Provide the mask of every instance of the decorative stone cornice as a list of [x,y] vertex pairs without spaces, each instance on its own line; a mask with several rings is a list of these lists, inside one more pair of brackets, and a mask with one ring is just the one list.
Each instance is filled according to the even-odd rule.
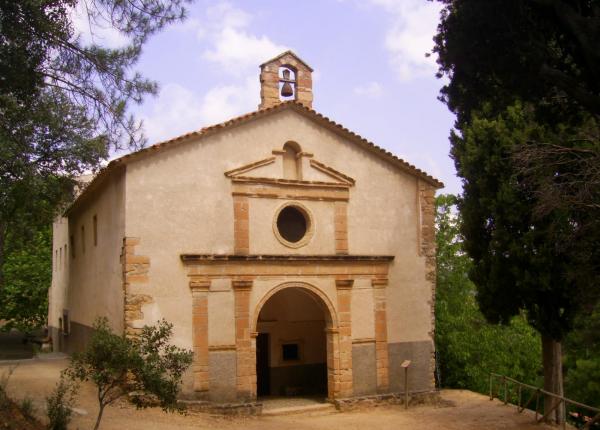
[[354,281],[353,279],[335,279],[336,287],[338,290],[345,289],[350,289],[353,287]]
[[232,288],[235,290],[249,290],[251,289],[253,285],[253,281],[244,279],[242,280],[232,280]]
[[371,284],[373,288],[385,288],[389,283],[389,279],[387,278],[374,278],[371,280]]
[[208,291],[210,288],[211,283],[210,279],[191,279],[189,282],[189,287],[192,291],[193,292],[201,292]]

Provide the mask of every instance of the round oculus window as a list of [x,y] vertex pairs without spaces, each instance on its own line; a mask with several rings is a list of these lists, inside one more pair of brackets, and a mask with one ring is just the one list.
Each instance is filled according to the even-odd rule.
[[275,229],[278,237],[283,244],[293,247],[299,247],[305,244],[310,238],[312,230],[311,221],[308,211],[304,208],[296,204],[292,204],[283,207],[277,212],[275,223]]

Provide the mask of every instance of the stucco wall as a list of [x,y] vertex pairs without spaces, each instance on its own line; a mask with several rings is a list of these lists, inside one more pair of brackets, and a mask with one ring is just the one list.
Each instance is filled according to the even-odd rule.
[[[62,316],[62,309],[68,310],[71,323],[71,334],[63,337],[62,349],[69,351],[80,349],[91,333],[90,329],[96,317],[103,316],[108,318],[113,329],[120,333],[123,329],[123,313],[122,272],[120,258],[124,228],[124,175],[117,173],[94,192],[94,198],[84,201],[64,219],[54,225],[54,247],[67,245],[68,255],[64,270],[54,271],[50,299],[49,326],[58,328],[58,318]],[[94,244],[94,215],[97,220],[97,240]],[[85,247],[82,241],[82,225],[83,229]]]

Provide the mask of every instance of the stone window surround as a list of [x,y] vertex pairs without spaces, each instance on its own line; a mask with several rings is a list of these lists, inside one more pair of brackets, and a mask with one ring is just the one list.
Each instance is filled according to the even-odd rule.
[[[315,220],[310,210],[303,204],[297,201],[288,201],[279,207],[275,212],[272,223],[273,232],[278,241],[286,247],[296,249],[307,245],[311,240],[315,232]],[[282,210],[288,207],[293,207],[299,210],[305,218],[307,226],[304,236],[298,242],[291,242],[285,239],[281,234],[277,225],[279,216]]]

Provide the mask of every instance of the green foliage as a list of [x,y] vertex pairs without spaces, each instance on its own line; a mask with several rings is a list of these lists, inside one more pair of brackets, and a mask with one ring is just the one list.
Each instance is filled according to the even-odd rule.
[[133,400],[137,407],[145,407],[150,404],[144,399],[149,396],[156,400],[165,411],[182,410],[176,402],[182,375],[192,361],[192,353],[168,344],[172,331],[172,325],[163,320],[155,326],[145,326],[138,337],[129,338],[124,334],[120,336],[113,333],[106,318],[98,318],[94,325],[94,333],[85,351],[72,356],[71,363],[66,372],[69,377],[76,380],[93,382],[97,388],[99,407],[99,412],[95,428],[98,428],[104,408],[126,394],[135,393]]
[[456,197],[451,195],[441,195],[436,198],[437,283],[436,298],[436,345],[441,374],[441,382],[445,387],[463,388],[485,393],[489,391],[489,372],[504,374],[531,384],[538,384],[541,370],[541,356],[539,335],[527,323],[524,317],[520,315],[512,318],[506,326],[488,323],[478,308],[476,297],[476,288],[466,275],[473,264],[464,251],[460,228],[461,219],[456,210]]
[[486,102],[494,101],[494,115],[499,114],[504,108],[518,100],[539,104],[540,112],[556,121],[564,122],[570,114],[576,114],[582,108],[591,113],[600,114],[600,86],[597,77],[600,73],[600,53],[596,45],[600,35],[600,19],[598,12],[599,0],[438,0],[444,7],[435,41],[434,52],[438,54],[439,74],[451,78],[441,91],[441,98],[457,116],[460,124],[468,122],[473,111],[481,110]]
[[30,419],[30,420],[34,418],[35,408],[33,404],[33,399],[30,397],[26,397],[21,400],[21,401],[19,405],[19,408],[25,418]]
[[45,324],[47,312],[47,295],[52,275],[51,236],[50,227],[46,226],[43,230],[37,231],[33,240],[14,250],[7,255],[4,267],[5,285],[0,292],[0,319],[6,320],[6,324],[1,329],[6,330],[16,328],[24,332],[28,332]]
[[555,211],[543,217],[535,216],[535,199],[530,190],[521,183],[511,160],[511,153],[517,143],[532,140],[545,140],[552,132],[532,118],[531,110],[517,102],[500,115],[490,117],[488,112],[474,113],[469,124],[463,125],[462,134],[454,133],[452,137],[452,154],[455,160],[459,176],[464,178],[464,196],[458,201],[463,221],[462,228],[465,250],[474,259],[469,278],[477,285],[480,308],[489,321],[496,323],[507,323],[524,308],[531,324],[544,335],[560,341],[570,328],[584,292],[568,276],[572,266],[572,256],[556,239],[575,227],[566,213]]
[[64,374],[61,374],[61,377],[54,391],[46,398],[47,414],[49,422],[48,429],[51,430],[67,430],[68,425],[71,420],[72,414],[72,410],[75,404],[75,399],[78,387],[71,379],[66,378]]
[[[4,279],[5,261],[11,254],[15,265],[25,268],[21,261],[34,254],[38,233],[44,233],[56,215],[72,198],[75,177],[84,172],[97,170],[111,149],[132,148],[145,143],[140,124],[127,112],[131,103],[141,103],[145,96],[156,93],[157,85],[133,70],[148,37],[168,25],[184,18],[186,4],[192,0],[22,0],[0,2],[0,292],[6,288],[11,290],[0,306],[0,319],[5,314],[18,324],[29,325],[40,320],[38,309],[43,306],[38,283],[49,261],[46,254],[34,279],[30,276],[14,278],[25,271],[12,269],[10,283]],[[119,32],[127,41],[123,47],[112,49],[101,46],[93,32],[107,27]],[[84,36],[78,34],[73,22],[77,5],[87,19],[90,35]],[[13,304],[30,299],[23,311],[32,310],[32,318],[20,321]],[[20,293],[14,290],[22,287],[27,289]],[[48,252],[44,246],[39,254]]]
[[0,410],[5,410],[10,406],[11,402],[7,392],[7,386],[10,378],[16,367],[11,365],[8,369],[4,369],[0,375]]
[[591,406],[600,407],[600,305],[597,305],[591,312],[580,315],[576,320],[573,332],[568,335],[565,341],[565,358],[564,362],[565,374],[565,392],[568,397]]

